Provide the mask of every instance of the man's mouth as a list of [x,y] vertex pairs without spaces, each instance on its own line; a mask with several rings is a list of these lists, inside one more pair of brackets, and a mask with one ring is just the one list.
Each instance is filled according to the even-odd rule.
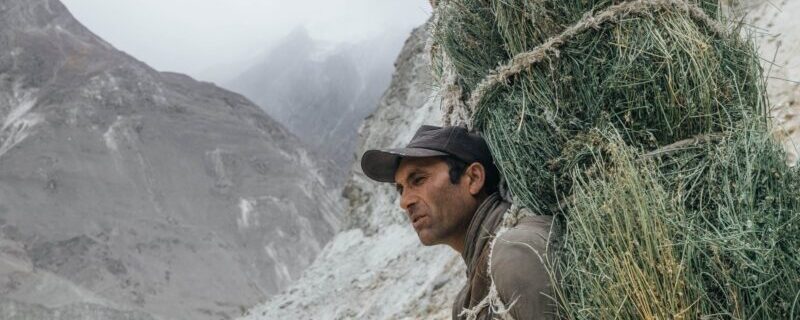
[[415,229],[419,229],[424,221],[422,220],[428,216],[424,215],[413,215],[411,221],[412,219],[412,224]]

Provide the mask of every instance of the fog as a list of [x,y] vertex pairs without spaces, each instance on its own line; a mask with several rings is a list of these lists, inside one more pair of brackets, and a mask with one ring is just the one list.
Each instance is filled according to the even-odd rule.
[[62,0],[75,17],[91,30],[116,47],[160,70],[185,73],[202,80],[224,82],[241,71],[294,29],[303,25],[313,39],[335,43],[355,42],[388,34],[398,35],[396,41],[403,42],[406,33],[416,26],[421,25],[432,12],[427,0],[312,0],[294,1],[272,0],[102,0]]

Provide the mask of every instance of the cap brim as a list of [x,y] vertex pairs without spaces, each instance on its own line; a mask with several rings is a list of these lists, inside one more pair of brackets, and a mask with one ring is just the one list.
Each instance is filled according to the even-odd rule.
[[401,158],[408,157],[428,157],[445,156],[449,154],[435,150],[420,148],[399,148],[397,149],[373,150],[366,151],[362,157],[361,162],[362,171],[371,179],[381,182],[395,182],[395,173],[399,165]]

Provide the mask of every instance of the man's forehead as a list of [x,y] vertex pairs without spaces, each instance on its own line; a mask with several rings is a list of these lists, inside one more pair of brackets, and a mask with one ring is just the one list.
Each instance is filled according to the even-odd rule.
[[410,157],[401,158],[401,159],[397,169],[395,172],[395,181],[399,182],[407,178],[411,175],[418,172],[425,172],[436,169],[439,164],[444,163],[444,160],[440,157],[424,157],[420,158]]

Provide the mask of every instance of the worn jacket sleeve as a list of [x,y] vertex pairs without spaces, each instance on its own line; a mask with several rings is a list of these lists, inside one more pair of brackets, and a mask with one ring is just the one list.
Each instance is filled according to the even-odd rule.
[[493,280],[501,299],[506,305],[513,304],[510,310],[511,315],[515,320],[536,319],[555,319],[556,308],[553,300],[552,287],[550,277],[545,267],[547,242],[549,229],[549,220],[541,223],[524,225],[510,230],[502,234],[496,239],[491,256],[491,272]]

